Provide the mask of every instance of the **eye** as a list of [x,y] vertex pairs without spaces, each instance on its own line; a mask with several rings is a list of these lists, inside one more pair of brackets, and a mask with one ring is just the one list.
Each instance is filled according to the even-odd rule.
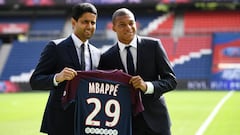
[[136,23],[134,22],[130,22],[129,25],[132,26]]
[[86,20],[81,21],[82,24],[87,24],[89,22]]
[[125,27],[127,25],[122,23],[118,25],[121,27]]
[[93,21],[92,22],[91,20],[91,24],[94,25],[97,23]]

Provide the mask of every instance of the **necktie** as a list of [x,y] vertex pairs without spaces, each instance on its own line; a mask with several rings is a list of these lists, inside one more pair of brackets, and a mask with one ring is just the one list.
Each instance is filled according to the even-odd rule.
[[133,57],[131,52],[130,49],[131,46],[128,46],[124,48],[127,50],[127,66],[128,74],[133,75],[135,74],[134,68]]
[[81,70],[83,70],[84,72],[85,68],[85,62],[84,49],[84,44],[82,44],[81,47],[81,55],[80,53],[81,57]]

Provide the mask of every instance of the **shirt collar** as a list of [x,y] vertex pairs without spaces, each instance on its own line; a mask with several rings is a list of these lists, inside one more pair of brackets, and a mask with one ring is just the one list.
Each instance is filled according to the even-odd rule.
[[120,51],[122,51],[126,48],[125,47],[130,45],[135,48],[137,48],[137,36],[134,36],[133,40],[129,43],[131,44],[125,44],[119,41],[118,40],[118,44]]
[[88,40],[85,41],[87,42],[82,42],[73,32],[71,35],[71,36],[73,40],[74,44],[76,48],[80,48],[80,46],[84,43],[85,47],[88,43]]

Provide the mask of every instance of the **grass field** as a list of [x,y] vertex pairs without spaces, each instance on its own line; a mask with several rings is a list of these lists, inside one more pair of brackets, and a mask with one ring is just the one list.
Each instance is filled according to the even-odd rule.
[[[176,91],[178,90],[165,94],[165,96],[172,121],[172,135],[239,135],[240,133],[240,92],[216,91]],[[0,94],[0,135],[45,135],[40,133],[39,134],[39,129],[44,109],[48,96],[48,92],[37,92],[33,93],[26,93],[4,94]]]

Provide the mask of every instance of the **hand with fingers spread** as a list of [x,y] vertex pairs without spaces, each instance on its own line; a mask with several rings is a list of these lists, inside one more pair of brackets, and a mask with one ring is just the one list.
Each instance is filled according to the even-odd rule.
[[139,76],[134,76],[130,79],[129,83],[132,84],[135,89],[139,89],[143,92],[145,93],[147,89],[147,85],[143,79],[138,75]]
[[72,80],[77,74],[77,73],[74,69],[66,67],[61,71],[61,72],[56,74],[56,80],[58,83],[62,82],[66,80]]

